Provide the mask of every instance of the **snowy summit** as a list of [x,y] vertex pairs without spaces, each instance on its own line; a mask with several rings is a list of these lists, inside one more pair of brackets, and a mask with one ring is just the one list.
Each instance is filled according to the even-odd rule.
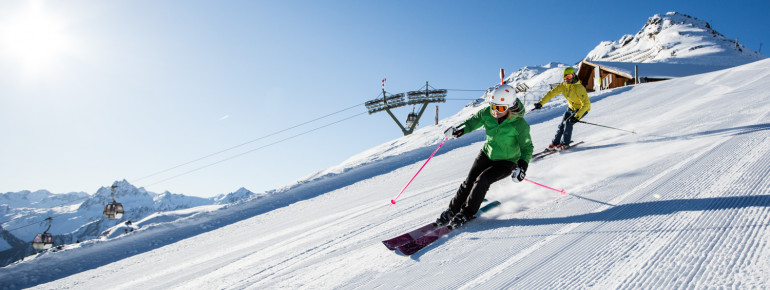
[[601,43],[587,55],[586,60],[593,61],[632,62],[666,62],[711,65],[735,65],[747,63],[766,58],[759,53],[745,47],[739,43],[737,39],[729,39],[712,28],[709,23],[690,16],[674,12],[669,12],[664,15],[657,14],[649,19],[642,29],[633,35],[625,35],[616,41],[606,41]]

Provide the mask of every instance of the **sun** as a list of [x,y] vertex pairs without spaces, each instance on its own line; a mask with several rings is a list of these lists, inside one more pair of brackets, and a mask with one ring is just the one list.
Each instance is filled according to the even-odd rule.
[[25,2],[26,7],[20,7],[19,11],[6,19],[0,21],[0,51],[6,60],[19,64],[22,74],[39,74],[49,70],[69,52],[74,48],[71,36],[67,33],[64,23],[58,16],[45,10],[42,0]]

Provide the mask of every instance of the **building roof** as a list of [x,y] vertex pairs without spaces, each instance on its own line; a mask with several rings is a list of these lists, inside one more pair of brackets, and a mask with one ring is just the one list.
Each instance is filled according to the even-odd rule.
[[643,63],[588,61],[585,60],[582,62],[595,67],[598,66],[605,70],[607,70],[619,75],[624,75],[628,78],[633,78],[634,74],[634,67],[638,66],[639,78],[647,78],[666,79],[682,77],[694,75],[716,71],[732,67],[728,65],[710,65],[688,64],[664,63]]

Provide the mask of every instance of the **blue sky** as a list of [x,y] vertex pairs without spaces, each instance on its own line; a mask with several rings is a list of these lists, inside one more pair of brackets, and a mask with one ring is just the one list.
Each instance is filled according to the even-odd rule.
[[[2,1],[0,9],[0,192],[44,189],[60,193],[75,191],[93,192],[122,178],[153,191],[205,196],[231,192],[243,187],[256,192],[278,188],[319,170],[340,163],[352,155],[401,136],[400,131],[386,113],[367,114],[162,182],[156,182],[366,111],[364,105],[150,178],[140,178],[373,99],[380,93],[381,79],[386,76],[389,93],[420,89],[428,80],[433,88],[483,90],[497,82],[499,67],[510,73],[522,67],[557,62],[575,64],[602,41],[615,40],[638,31],[652,15],[675,11],[707,21],[720,33],[752,49],[770,51],[770,4],[766,1],[651,1],[630,5],[617,2],[511,1]],[[454,114],[469,101],[458,100],[440,104],[440,118]],[[482,92],[450,91],[449,99],[474,99]],[[433,105],[421,123],[431,124]],[[397,117],[404,118],[411,108],[396,110]]]

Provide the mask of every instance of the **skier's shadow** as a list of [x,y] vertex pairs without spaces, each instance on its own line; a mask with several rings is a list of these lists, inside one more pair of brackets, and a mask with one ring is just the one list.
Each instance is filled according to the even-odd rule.
[[419,262],[422,256],[438,246],[443,244],[450,238],[463,232],[465,230],[461,229],[452,232],[440,238],[426,247],[422,249],[418,252],[410,256],[411,259]]
[[770,207],[770,195],[752,195],[750,196],[739,196],[687,199],[678,199],[626,204],[611,207],[602,211],[563,217],[541,218],[527,219],[487,220],[480,226],[471,226],[464,230],[470,232],[477,232],[489,230],[494,228],[518,226],[526,227],[532,226],[596,222],[608,222],[633,219],[649,216],[667,215],[679,212],[714,211],[729,209],[735,209],[751,207]]

